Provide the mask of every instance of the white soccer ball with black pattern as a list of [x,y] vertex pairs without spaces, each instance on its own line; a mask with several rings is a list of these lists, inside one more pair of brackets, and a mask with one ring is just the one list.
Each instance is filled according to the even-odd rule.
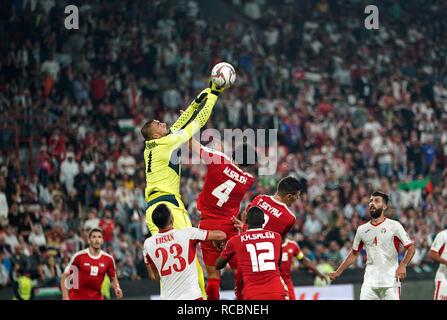
[[230,64],[226,62],[222,62],[217,64],[213,67],[211,74],[211,80],[217,87],[222,88],[220,87],[228,88],[233,85],[236,80],[236,73],[234,67]]

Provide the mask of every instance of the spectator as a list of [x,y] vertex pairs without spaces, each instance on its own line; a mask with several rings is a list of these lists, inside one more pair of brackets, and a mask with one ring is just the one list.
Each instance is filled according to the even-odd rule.
[[97,210],[93,208],[90,211],[88,214],[87,219],[84,224],[83,229],[87,231],[93,229],[98,228],[100,223],[100,220],[97,216]]
[[17,237],[11,225],[7,226],[5,231],[6,231],[4,235],[5,243],[10,248],[12,253],[15,253],[15,249],[19,244],[18,238]]
[[28,257],[23,253],[23,249],[22,245],[19,244],[15,247],[13,255],[11,257],[11,262],[13,266],[18,265],[21,269],[25,270],[30,271],[31,268]]
[[7,224],[8,214],[8,210],[9,210],[7,201],[6,196],[2,189],[0,187],[0,225],[3,226]]
[[62,162],[60,170],[61,171],[60,176],[60,182],[64,184],[65,188],[67,191],[69,193],[73,191],[77,191],[74,189],[74,184],[75,176],[78,175],[79,171],[79,166],[75,159],[74,158],[74,153],[72,152],[67,152],[66,157],[68,158]]
[[131,256],[128,256],[125,261],[125,262],[122,267],[122,274],[121,279],[128,280],[136,280],[137,276],[137,270],[133,260]]
[[129,154],[128,150],[124,148],[123,153],[120,157],[119,156],[118,163],[119,173],[122,175],[126,174],[130,176],[134,176],[136,166],[136,162],[133,156]]
[[48,59],[43,62],[41,66],[41,71],[43,72],[47,72],[49,76],[54,80],[52,81],[57,81],[59,77],[59,73],[61,69],[59,64],[54,58],[54,54],[50,52]]
[[41,284],[42,287],[49,286],[57,286],[60,284],[61,270],[60,265],[56,264],[54,256],[50,255],[47,259],[45,263],[46,264],[43,264],[42,270],[44,278],[43,282]]
[[114,239],[114,235],[113,232],[115,228],[115,223],[113,219],[112,218],[112,213],[110,209],[105,209],[104,212],[104,217],[100,220],[99,225],[99,229],[100,227],[103,231],[103,235],[104,245],[106,246],[110,244],[113,244]]
[[6,258],[4,253],[0,251],[0,288],[3,288],[9,286],[10,282],[9,272],[7,268],[5,266],[4,262]]
[[33,246],[37,246],[41,251],[45,249],[46,247],[46,238],[44,233],[40,224],[37,224],[33,226],[32,231],[30,234],[28,238],[28,242]]
[[113,210],[116,208],[116,204],[118,199],[116,193],[116,192],[111,181],[110,180],[106,181],[105,186],[100,192],[100,205],[101,209],[105,210],[106,209]]
[[328,250],[324,253],[325,261],[327,261],[331,266],[335,268],[339,266],[342,262],[340,250],[340,246],[338,245],[337,241],[331,241]]
[[140,209],[138,200],[134,200],[133,203],[133,207],[130,211],[129,220],[130,218],[129,227],[129,231],[135,233],[135,237],[136,239],[141,241],[143,240],[142,235],[142,226],[145,222],[145,212]]
[[308,217],[307,217],[303,227],[303,231],[304,235],[315,234],[321,232],[322,228],[321,223],[316,216],[316,214],[312,211]]

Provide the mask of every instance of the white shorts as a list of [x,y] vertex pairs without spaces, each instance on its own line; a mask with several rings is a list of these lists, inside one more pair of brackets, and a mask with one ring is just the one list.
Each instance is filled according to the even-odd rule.
[[435,289],[434,300],[447,300],[447,285],[446,281],[442,280],[435,280]]
[[401,292],[401,288],[400,284],[393,287],[371,287],[363,284],[361,288],[360,296],[360,300],[400,300]]

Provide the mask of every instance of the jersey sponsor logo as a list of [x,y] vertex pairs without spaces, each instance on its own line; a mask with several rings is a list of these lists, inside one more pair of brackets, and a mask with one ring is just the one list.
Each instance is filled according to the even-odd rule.
[[152,149],[157,146],[159,145],[154,141],[151,142],[147,143],[146,145],[147,149]]
[[90,263],[84,263],[85,266],[90,266]]
[[240,175],[236,172],[232,170],[228,167],[227,166],[224,170],[224,174],[225,174],[229,177],[243,184],[246,184],[247,180],[246,176]]
[[156,238],[156,243],[157,245],[160,244],[166,243],[170,241],[174,240],[174,236],[173,234],[169,234],[158,238]]
[[273,207],[269,204],[261,199],[260,199],[257,204],[260,208],[265,210],[269,213],[273,214],[274,216],[278,218],[281,216],[282,212],[280,212],[277,208]]
[[367,229],[365,232],[365,234],[369,232],[370,230],[371,229]]
[[241,235],[241,240],[242,242],[251,240],[266,239],[274,239],[274,234],[271,232],[265,232],[265,233],[247,234]]
[[104,263],[100,263],[99,266],[101,267],[105,267]]

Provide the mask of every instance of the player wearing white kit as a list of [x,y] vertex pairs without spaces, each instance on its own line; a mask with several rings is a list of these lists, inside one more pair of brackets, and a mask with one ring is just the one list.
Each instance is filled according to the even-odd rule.
[[203,230],[191,227],[182,229],[173,229],[174,218],[168,207],[164,204],[159,204],[152,213],[152,220],[159,230],[158,233],[145,240],[143,253],[148,272],[152,280],[157,281],[161,281],[161,300],[203,300],[202,293],[198,283],[198,273],[195,260],[196,247],[199,241],[221,241],[226,239],[225,232],[218,230]]
[[[400,282],[406,278],[406,267],[413,257],[415,250],[412,242],[401,224],[397,221],[386,218],[384,214],[387,208],[388,198],[386,194],[377,191],[371,195],[369,205],[369,210],[371,217],[371,221],[358,227],[355,235],[351,252],[335,272],[329,274],[331,280],[334,280],[341,275],[343,271],[356,261],[362,248],[365,247],[367,258],[363,284],[361,289],[360,300],[400,300]],[[406,248],[406,252],[400,264],[398,264],[398,256],[399,248],[401,244]]]
[[430,249],[430,257],[436,262],[440,263],[435,278],[435,289],[434,300],[447,300],[447,252],[446,248],[447,240],[447,229],[438,233],[435,238]]

